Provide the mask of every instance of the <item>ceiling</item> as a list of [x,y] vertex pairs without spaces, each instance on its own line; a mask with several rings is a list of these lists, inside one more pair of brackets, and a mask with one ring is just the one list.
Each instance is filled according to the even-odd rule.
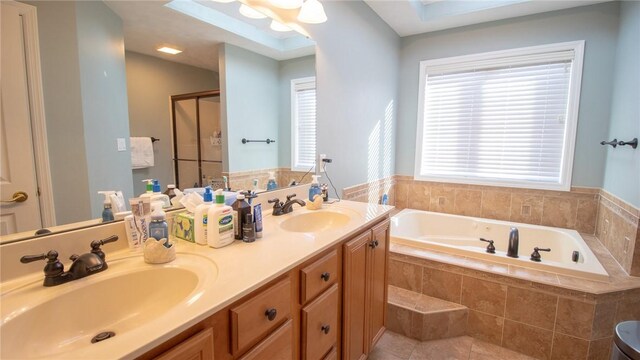
[[604,2],[612,0],[587,0],[583,1],[547,0],[363,0],[374,11],[401,37],[435,31],[528,15]]
[[[229,3],[183,0],[173,2],[156,0],[146,1],[105,0],[105,4],[123,20],[124,37],[126,50],[140,53],[209,70],[218,71],[218,44],[223,43],[232,44],[277,60],[284,60],[313,54],[316,46],[312,41],[293,31],[282,33],[269,29],[270,19],[249,19],[238,13],[240,3],[236,1]],[[168,55],[155,50],[163,45],[183,50],[179,55]],[[169,8],[173,4],[178,4],[173,8]]]

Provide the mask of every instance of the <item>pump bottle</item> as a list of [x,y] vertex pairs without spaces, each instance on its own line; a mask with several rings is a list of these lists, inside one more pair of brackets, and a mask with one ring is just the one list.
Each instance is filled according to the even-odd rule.
[[213,195],[210,187],[206,187],[203,197],[204,203],[197,206],[195,210],[194,222],[195,230],[194,234],[196,243],[202,245],[207,245],[207,235],[208,213],[209,208],[213,205]]
[[105,197],[103,204],[102,219],[102,223],[107,222],[114,221],[114,216],[112,211],[112,207],[110,197],[110,195],[116,193],[113,191],[100,191],[97,193],[104,195]]
[[322,196],[322,191],[318,181],[319,176],[321,175],[312,175],[313,180],[309,189],[309,201],[314,201],[314,199],[315,195],[319,195]]
[[208,245],[214,248],[221,248],[234,242],[234,223],[233,218],[234,216],[232,207],[225,204],[225,197],[222,189],[215,190],[215,205],[210,207],[208,211],[207,236],[207,241]]

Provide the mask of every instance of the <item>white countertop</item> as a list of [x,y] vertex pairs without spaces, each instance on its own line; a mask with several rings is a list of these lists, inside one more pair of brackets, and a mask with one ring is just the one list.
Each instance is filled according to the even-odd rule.
[[[345,226],[320,233],[297,233],[281,230],[278,224],[287,219],[311,211],[296,205],[292,213],[276,217],[265,212],[263,237],[252,243],[235,242],[227,247],[216,249],[177,240],[177,261],[185,254],[201,256],[213,262],[217,275],[210,288],[197,289],[175,308],[137,327],[120,333],[115,329],[117,335],[108,340],[59,354],[60,358],[83,358],[100,359],[133,358],[141,355],[255,290],[273,280],[328,248],[368,227],[392,211],[394,207],[347,201],[326,205],[320,211],[336,211],[347,215],[351,218]],[[114,265],[104,272],[51,288],[44,288],[41,284],[43,274],[26,276],[1,285],[3,301],[8,296],[28,296],[30,301],[17,310],[2,306],[2,325],[58,293],[108,277],[110,272],[117,274],[117,259],[131,257],[132,252],[123,250],[113,253],[107,253],[107,262],[112,261]],[[60,309],[60,311],[73,311],[73,309]],[[142,253],[138,261],[142,262]],[[47,359],[54,358],[48,354]]]

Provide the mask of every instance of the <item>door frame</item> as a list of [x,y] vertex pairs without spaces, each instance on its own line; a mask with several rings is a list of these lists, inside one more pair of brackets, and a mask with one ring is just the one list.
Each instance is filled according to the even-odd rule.
[[13,1],[3,1],[4,5],[14,6],[18,9],[23,18],[24,45],[26,66],[32,141],[34,150],[34,157],[36,177],[36,181],[38,188],[38,199],[40,207],[42,227],[56,226],[56,220],[48,148],[42,79],[37,18],[37,9],[33,6]]

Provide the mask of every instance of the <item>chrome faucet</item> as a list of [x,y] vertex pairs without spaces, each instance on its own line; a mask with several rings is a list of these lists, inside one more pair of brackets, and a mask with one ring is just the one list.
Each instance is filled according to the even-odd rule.
[[103,244],[114,242],[118,240],[118,236],[114,235],[110,237],[102,240],[95,240],[91,242],[91,252],[81,255],[72,255],[70,258],[73,262],[68,271],[64,272],[64,266],[58,259],[58,251],[51,250],[45,254],[27,255],[21,257],[20,262],[25,263],[41,260],[48,260],[44,268],[45,277],[43,284],[46,287],[54,286],[85,277],[105,270],[108,268],[106,261],[104,252],[100,248]]
[[517,228],[516,227],[512,227],[510,231],[508,247],[507,256],[514,258],[518,258],[519,238],[519,232]]

